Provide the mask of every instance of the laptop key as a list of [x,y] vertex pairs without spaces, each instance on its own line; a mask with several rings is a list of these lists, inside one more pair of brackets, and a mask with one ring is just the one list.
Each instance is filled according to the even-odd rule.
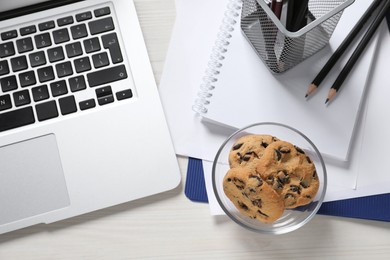
[[74,66],[77,73],[79,73],[91,70],[91,65],[88,57],[82,57],[84,58],[75,59],[74,62]]
[[55,44],[58,44],[69,41],[70,39],[69,34],[67,28],[64,28],[59,30],[53,31],[53,37]]
[[14,42],[8,42],[4,43],[1,43],[0,46],[0,58],[3,58],[11,56],[15,54],[15,49],[13,43]]
[[21,57],[12,58],[11,61],[11,65],[13,72],[15,72],[23,70],[28,68],[27,60],[25,56],[19,56]]
[[114,98],[113,95],[109,95],[107,96],[103,96],[105,97],[98,98],[98,102],[100,106],[101,106],[114,102]]
[[32,95],[35,102],[38,102],[49,98],[49,94],[48,89],[46,85],[41,85],[43,86],[40,86],[32,88]]
[[0,76],[2,76],[8,74],[10,72],[9,69],[8,62],[5,60],[1,61],[0,62]]
[[116,93],[116,96],[118,101],[130,98],[133,96],[131,89],[125,89],[127,90],[120,91]]
[[82,48],[80,43],[78,42],[74,43],[72,43],[65,46],[68,58],[71,58],[82,55]]
[[54,101],[50,101],[43,103],[41,103],[35,106],[38,119],[38,121],[43,121],[54,118],[58,117],[58,112],[56,104],[57,103],[53,100]]
[[113,20],[111,17],[107,17],[102,19],[90,22],[89,23],[90,33],[93,35],[99,34],[105,32],[111,31],[115,29],[114,22],[113,24]]
[[87,35],[88,37],[87,29],[85,24],[78,24],[80,25],[72,26],[71,29],[71,33],[74,40],[86,37]]
[[13,93],[14,102],[16,107],[17,107],[29,104],[31,103],[30,95],[28,90],[25,90],[21,91]]
[[67,94],[68,92],[68,91],[65,79],[60,81],[54,82],[50,84],[51,92],[52,92],[52,96],[55,97]]
[[48,30],[54,28],[55,26],[55,22],[53,21],[46,21],[48,22],[40,23],[38,26],[39,30],[42,31]]
[[31,34],[36,32],[36,27],[35,25],[31,25],[31,26],[24,27],[20,29],[20,33],[22,37],[23,36]]
[[127,74],[126,69],[124,65],[118,65],[120,66],[113,67],[103,70],[101,70],[87,74],[87,76],[90,87],[93,87],[101,85],[106,84],[128,78]]
[[34,115],[32,107],[26,107],[24,108],[0,114],[0,132],[31,124],[33,124],[35,121]]
[[119,44],[118,39],[116,33],[112,33],[110,34],[109,34],[102,36],[102,39],[104,48],[109,49],[111,57],[111,59],[114,64],[119,63],[123,61],[123,59]]
[[67,96],[69,97],[60,98],[59,100],[59,104],[62,116],[63,115],[65,115],[77,112],[77,108],[74,96]]
[[109,64],[109,61],[108,56],[106,52],[101,52],[103,53],[96,54],[92,56],[94,66],[96,67],[94,68],[99,68],[110,65]]
[[21,86],[24,87],[30,86],[36,84],[36,79],[34,71],[27,71],[27,72],[19,74],[19,81]]
[[11,98],[9,94],[1,96],[0,97],[0,111],[2,111],[12,108],[12,105]]
[[45,56],[44,51],[38,51],[40,52],[33,53],[29,55],[30,63],[32,67],[36,67],[47,64],[46,63],[46,59]]
[[16,30],[12,30],[10,31],[6,31],[8,32],[1,33],[1,39],[4,41],[15,38],[19,35],[18,34]]
[[17,89],[18,87],[15,75],[13,75],[0,79],[0,83],[2,91],[5,92],[11,91]]
[[72,24],[74,21],[72,16],[68,16],[66,17],[62,17],[64,18],[57,19],[57,22],[58,26],[64,26],[70,24]]
[[35,39],[36,46],[38,49],[46,47],[51,46],[52,43],[51,42],[50,34],[49,33],[45,33],[43,34],[37,35],[33,38]]
[[98,17],[104,16],[110,14],[111,12],[109,7],[103,7],[105,8],[101,8],[94,10],[94,13],[97,18]]
[[78,76],[69,79],[69,85],[71,92],[75,92],[86,89],[86,85],[85,81],[84,76]]
[[99,88],[95,90],[97,98],[99,98],[107,96],[112,95],[112,91],[111,86],[104,86],[106,87]]
[[62,60],[64,60],[65,56],[64,55],[63,49],[60,45],[59,47],[52,48],[47,50],[48,57],[50,62],[54,62]]
[[91,19],[92,17],[92,13],[88,11],[88,12],[81,13],[76,15],[76,19],[78,23],[79,22]]
[[18,51],[20,54],[23,53],[33,50],[33,43],[31,37],[27,37],[27,38],[20,39],[16,41],[16,43]]
[[85,40],[84,41],[84,48],[86,52],[86,53],[90,53],[95,52],[100,50],[101,48],[99,41],[99,39],[97,37]]
[[64,63],[57,64],[56,67],[57,74],[59,78],[65,77],[73,74],[73,70],[71,64],[71,62],[62,62]]
[[38,74],[39,81],[42,83],[45,82],[49,81],[54,79],[54,72],[52,67],[50,66],[49,66],[37,70]]
[[89,99],[84,101],[79,102],[80,111],[81,110],[85,110],[93,108],[96,106],[95,100],[93,99]]

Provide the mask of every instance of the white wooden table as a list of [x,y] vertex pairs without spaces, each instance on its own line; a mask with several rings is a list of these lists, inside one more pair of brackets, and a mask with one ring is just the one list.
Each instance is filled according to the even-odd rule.
[[[210,216],[208,204],[190,202],[184,194],[184,189],[187,159],[178,157],[182,172],[182,184],[177,188],[168,192],[48,225],[40,225],[9,233],[0,236],[0,260],[17,259],[165,259],[326,259],[390,259],[390,223],[342,218],[323,216],[317,216],[306,226],[289,234],[277,236],[269,236],[261,235],[245,230],[223,216],[215,217]],[[160,79],[175,17],[174,0],[135,0],[150,57],[158,84]]]

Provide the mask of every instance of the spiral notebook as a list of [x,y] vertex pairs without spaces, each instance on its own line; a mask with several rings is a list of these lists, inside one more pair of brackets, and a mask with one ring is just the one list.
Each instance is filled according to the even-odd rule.
[[304,97],[309,84],[329,58],[370,4],[370,1],[358,0],[344,10],[343,14],[327,46],[320,51],[283,74],[274,75],[267,68],[252,48],[242,33],[240,27],[240,20],[242,1],[238,0],[230,0],[215,43],[212,48],[211,55],[198,95],[193,106],[193,110],[202,115],[203,119],[220,125],[240,128],[258,122],[276,122],[286,124],[295,128],[307,135],[316,145],[322,154],[326,157],[343,161],[347,161],[353,135],[358,121],[360,109],[364,99],[366,82],[369,77],[371,65],[375,52],[378,37],[374,37],[344,83],[338,97],[329,105],[324,104],[328,91],[337,75],[357,44],[362,34],[357,39],[313,96],[306,101]]

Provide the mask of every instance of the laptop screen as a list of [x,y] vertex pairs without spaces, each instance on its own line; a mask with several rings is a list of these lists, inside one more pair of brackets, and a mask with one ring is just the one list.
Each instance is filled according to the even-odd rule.
[[31,5],[36,4],[47,1],[49,0],[1,0],[0,9],[0,13],[3,12]]

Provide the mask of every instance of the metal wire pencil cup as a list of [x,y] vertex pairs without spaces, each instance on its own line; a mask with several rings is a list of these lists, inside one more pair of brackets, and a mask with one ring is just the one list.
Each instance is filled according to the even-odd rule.
[[[354,2],[354,0],[309,0],[305,14],[304,19],[305,26],[296,31],[289,31],[283,24],[285,18],[278,19],[267,4],[265,0],[243,0],[243,6],[241,14],[241,28],[244,34],[256,52],[272,73],[278,74],[284,72],[293,67],[314,54],[326,46],[345,8]],[[289,1],[285,1],[285,6],[289,4]],[[286,8],[284,7],[284,13]]]

